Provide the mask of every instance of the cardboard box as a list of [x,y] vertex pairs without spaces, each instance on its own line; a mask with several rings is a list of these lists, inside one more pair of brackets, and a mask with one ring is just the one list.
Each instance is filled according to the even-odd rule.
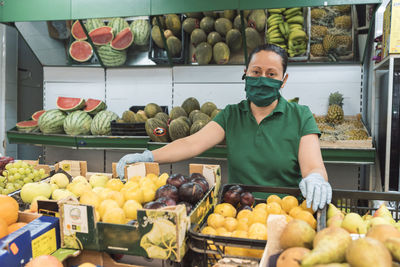
[[62,169],[73,177],[80,176],[86,177],[87,169],[87,162],[85,161],[78,161],[64,160],[60,162],[59,162],[54,165],[55,171],[56,171],[60,168]]
[[[61,220],[61,246],[64,248],[88,249],[123,254],[141,256],[160,259],[169,259],[175,261],[181,261],[186,251],[186,234],[191,224],[200,222],[211,208],[216,204],[221,181],[220,165],[189,164],[189,173],[198,172],[203,174],[209,183],[210,189],[193,209],[189,215],[186,215],[186,207],[182,205],[155,210],[138,210],[138,220],[131,224],[113,224],[100,222],[96,222],[95,217],[95,212],[92,206],[81,205],[72,201],[61,202],[59,207]],[[144,172],[143,176],[156,170],[160,171],[157,163],[137,163],[127,167],[127,174],[135,176]]]
[[382,51],[383,59],[390,54],[400,53],[400,20],[398,19],[400,16],[400,0],[391,0],[387,5],[384,13],[383,22],[383,30]]
[[32,258],[42,255],[50,254],[57,250],[60,246],[60,236],[59,219],[54,217],[42,216],[39,214],[19,212],[18,222],[25,222],[29,224],[1,239],[0,240],[0,266],[14,267],[13,266],[19,267],[27,262]]
[[117,267],[139,267],[142,265],[134,265],[125,263],[121,263],[117,262],[107,253],[95,251],[83,250],[78,256],[74,257],[70,257],[64,261],[64,265],[68,267],[73,266],[78,266],[83,263],[87,262],[97,265],[95,266]]

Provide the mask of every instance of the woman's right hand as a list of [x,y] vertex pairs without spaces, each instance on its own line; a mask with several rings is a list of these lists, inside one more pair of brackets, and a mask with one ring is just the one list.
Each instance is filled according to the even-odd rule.
[[119,161],[117,165],[117,173],[119,178],[122,179],[124,178],[126,164],[129,164],[139,162],[153,162],[154,160],[152,152],[148,150],[146,150],[142,153],[140,153],[128,154],[122,157]]

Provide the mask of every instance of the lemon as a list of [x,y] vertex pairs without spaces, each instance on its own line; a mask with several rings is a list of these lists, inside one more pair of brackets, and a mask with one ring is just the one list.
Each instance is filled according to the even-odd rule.
[[238,221],[237,230],[248,231],[249,223],[249,219],[247,218],[242,218],[238,219]]
[[164,174],[161,174],[158,178],[155,183],[157,188],[158,188],[166,184],[166,182],[169,177],[170,176],[166,173],[162,173]]
[[141,188],[143,196],[143,201],[144,203],[152,201],[155,199],[155,192],[156,192],[153,188],[149,186],[146,186]]
[[249,218],[250,224],[256,223],[256,222],[264,224],[266,224],[268,216],[268,214],[265,210],[261,209],[257,210],[254,210],[252,213],[251,217]]
[[253,223],[249,228],[248,233],[248,237],[251,239],[267,240],[267,228],[265,224],[260,223],[256,222],[257,223]]
[[123,184],[121,180],[116,178],[114,178],[109,180],[108,180],[106,184],[106,188],[108,188],[115,191],[120,191],[124,185]]
[[129,181],[124,184],[124,188],[135,188],[139,187],[139,183],[131,180]]
[[236,217],[236,209],[231,204],[227,203],[222,203],[215,206],[214,213],[217,213],[222,215],[225,217]]
[[136,201],[141,204],[144,203],[144,199],[143,192],[140,188],[129,188],[125,191],[124,196],[126,201],[127,200],[131,199]]
[[276,195],[270,195],[267,199],[266,203],[269,204],[273,202],[275,202],[281,206],[282,201],[280,197]]
[[224,224],[224,217],[221,215],[217,213],[211,213],[207,219],[207,224],[215,229],[216,229],[223,226]]
[[217,235],[217,231],[213,228],[211,226],[207,226],[205,227],[201,230],[202,235],[203,234],[210,235]]
[[101,202],[98,210],[101,218],[103,218],[103,216],[106,211],[107,210],[111,208],[119,208],[119,207],[118,203],[114,200],[110,199],[106,199]]
[[124,224],[126,223],[126,218],[123,209],[122,209],[118,207],[113,207],[111,208],[106,210],[102,219],[102,221],[107,223]]
[[253,211],[246,209],[244,209],[240,211],[239,212],[236,217],[238,220],[242,218],[249,218],[251,216],[252,212]]
[[267,204],[265,203],[260,203],[256,205],[253,210],[256,209],[264,209],[266,212],[267,208]]
[[124,196],[121,192],[115,191],[111,191],[106,194],[106,199],[111,199],[116,201],[121,209],[123,206],[125,201],[125,197]]
[[79,200],[80,203],[82,204],[94,206],[94,207],[96,210],[99,206],[101,202],[101,200],[100,198],[95,192],[91,191],[85,191],[81,196]]
[[150,173],[146,175],[146,177],[155,183],[158,178],[158,175],[157,175],[153,173]]
[[284,196],[286,197],[282,198],[282,202],[281,205],[283,210],[287,213],[289,213],[291,209],[295,207],[299,204],[297,199],[295,197],[291,196]]
[[138,209],[142,209],[142,205],[138,202],[134,200],[130,200],[126,201],[123,207],[123,210],[126,218],[130,220],[136,220],[137,218],[137,211]]

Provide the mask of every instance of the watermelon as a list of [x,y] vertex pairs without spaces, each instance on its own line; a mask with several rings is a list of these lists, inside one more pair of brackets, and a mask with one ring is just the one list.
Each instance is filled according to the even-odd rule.
[[31,132],[37,129],[38,127],[38,122],[35,120],[31,120],[27,121],[22,121],[17,123],[16,126],[19,132],[27,132],[25,133]]
[[81,24],[78,19],[72,24],[71,29],[71,33],[73,37],[77,40],[86,40],[87,38],[87,37]]
[[131,23],[130,28],[133,34],[134,38],[134,44],[137,45],[141,46],[146,45],[150,42],[149,41],[151,30],[150,24],[148,20],[140,19],[139,20],[135,20]]
[[120,32],[126,28],[130,26],[129,25],[127,21],[124,20],[126,19],[120,18],[112,18],[107,25],[113,29],[114,36],[115,36]]
[[79,40],[72,42],[69,49],[69,53],[71,57],[72,58],[76,61],[80,62],[84,62],[89,60],[92,56],[93,55],[93,51],[92,47],[89,43],[85,41],[80,41]]
[[190,127],[184,120],[180,119],[174,119],[176,120],[172,120],[169,126],[169,133],[172,141],[188,136],[190,133]]
[[81,98],[63,97],[58,97],[57,100],[57,108],[63,111],[68,112],[81,109],[84,107],[85,107],[85,100]]
[[98,52],[104,66],[109,67],[122,66],[125,62],[127,57],[127,53],[126,50],[117,50],[113,49],[108,43],[108,45],[104,45],[99,47]]
[[85,101],[86,106],[83,110],[89,114],[92,115],[94,115],[101,111],[106,109],[107,107],[107,106],[103,101],[95,99],[90,99],[90,98]]
[[134,36],[132,32],[129,27],[127,27],[118,33],[117,35],[111,43],[111,47],[117,50],[123,50],[129,47],[132,43],[134,39]]
[[102,26],[104,27],[96,28],[89,32],[89,35],[94,45],[103,45],[107,44],[112,41],[114,37],[113,33],[112,28],[107,26]]
[[87,32],[90,32],[95,29],[105,26],[105,22],[104,24],[103,19],[95,18],[91,18],[93,19],[87,19],[85,25]]
[[151,118],[146,121],[145,126],[146,133],[147,133],[152,141],[157,142],[168,142],[169,140],[168,127],[166,123],[158,119],[154,118]]
[[110,135],[111,133],[111,121],[119,119],[118,115],[111,111],[105,110],[103,110],[96,114],[91,123],[91,133],[94,135]]
[[66,117],[66,113],[58,109],[47,110],[42,116],[41,115],[38,121],[38,125],[41,132],[45,134],[52,134],[63,133],[64,129],[63,128],[64,121]]
[[35,112],[31,117],[34,121],[38,121],[40,117],[45,111],[46,110],[42,110]]
[[90,133],[90,131],[92,119],[89,114],[81,110],[77,110],[67,115],[65,119],[63,124],[64,130],[68,135],[86,135]]

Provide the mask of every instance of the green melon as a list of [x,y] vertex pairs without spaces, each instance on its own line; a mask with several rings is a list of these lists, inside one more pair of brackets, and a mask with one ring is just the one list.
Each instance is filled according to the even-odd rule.
[[208,115],[209,117],[216,108],[217,110],[217,106],[214,103],[210,102],[206,102],[201,106],[200,111]]
[[190,133],[190,128],[189,126],[184,120],[180,119],[174,119],[176,120],[172,120],[169,125],[168,131],[172,141],[188,136]]
[[146,114],[143,110],[138,110],[136,114],[135,115],[135,121],[138,122],[145,122],[149,119],[148,118]]
[[219,33],[214,31],[214,32],[209,33],[207,37],[207,43],[208,43],[212,46],[213,46],[217,43],[222,41],[222,38],[220,34]]
[[243,10],[244,18],[246,18],[247,19],[250,14],[252,10]]
[[248,27],[245,29],[246,41],[249,54],[253,49],[262,44],[262,40],[260,36],[260,35],[256,29],[249,27]]
[[192,122],[193,123],[194,122],[193,118],[195,114],[200,113],[200,110],[193,110],[191,113],[190,111],[189,118]]
[[186,114],[190,114],[193,110],[198,110],[200,109],[200,105],[198,100],[197,99],[193,97],[188,97],[190,98],[185,99],[181,106],[184,110],[185,110]]
[[[165,29],[166,27],[165,21],[165,17],[161,15],[159,17],[158,15],[160,22],[161,26],[162,29]],[[157,16],[153,17],[152,21],[152,25],[154,26],[160,26],[160,25],[158,25],[157,20]]]
[[163,49],[164,48],[164,44],[161,36],[161,32],[159,27],[157,26],[153,26],[151,32],[151,37],[154,42],[158,47]]
[[170,119],[168,114],[164,112],[160,112],[158,113],[153,117],[164,122],[167,124],[169,120]]
[[215,19],[211,17],[204,17],[200,22],[200,27],[205,33],[209,33],[213,31],[214,29],[214,27]]
[[154,103],[150,103],[145,106],[144,111],[146,114],[147,118],[153,118],[157,113],[162,112],[162,110],[160,106]]
[[203,29],[195,29],[191,34],[190,38],[191,42],[191,44],[195,47],[202,42],[205,42],[207,40],[207,36]]
[[92,119],[90,115],[84,111],[80,110],[77,110],[67,115],[67,116],[64,121],[63,125],[65,133],[69,135],[85,135],[90,134]]
[[232,22],[229,20],[225,18],[220,18],[216,20],[214,26],[216,31],[222,36],[226,36],[227,32],[231,29],[232,29]]
[[184,14],[189,18],[193,18],[200,19],[203,17],[203,13],[201,12],[189,12]]
[[190,34],[192,33],[194,29],[199,28],[199,21],[198,19],[189,17],[184,20],[182,24],[183,29],[186,33]]
[[115,17],[117,18],[113,18],[108,22],[107,26],[112,28],[114,36],[115,36],[124,29],[128,27],[129,27],[129,25],[127,21],[123,18]]
[[262,9],[258,9],[260,10],[253,10],[250,14],[248,20],[249,25],[254,28],[259,32],[261,32],[265,30],[266,20],[266,15],[264,10]]
[[[242,26],[241,22],[241,18],[240,15],[237,15],[234,20],[233,26],[234,28],[239,30],[240,31]],[[244,26],[245,28],[247,24],[247,20],[245,17],[244,19]]]
[[225,18],[231,20],[233,20],[234,16],[235,18],[236,12],[235,10],[224,10],[223,13],[220,14],[220,15],[221,18]]
[[209,121],[198,120],[194,122],[190,128],[190,135],[193,135],[194,134],[203,128],[208,122]]
[[146,121],[145,125],[145,129],[147,134],[153,142],[168,142],[169,140],[168,127],[166,123],[158,119],[154,118],[151,118]]
[[211,120],[209,116],[206,114],[202,112],[196,112],[192,117],[192,121],[193,123],[199,120],[205,121],[208,122]]
[[94,135],[111,135],[111,121],[119,119],[118,115],[111,111],[107,110],[102,110],[104,111],[101,111],[97,114],[94,117],[91,124],[91,133]]
[[148,44],[151,32],[149,21],[144,19],[137,19],[139,20],[135,20],[131,23],[130,28],[134,36],[134,44],[136,45],[143,46]]
[[181,116],[186,116],[187,118],[187,114],[183,108],[179,106],[177,106],[173,108],[172,109],[170,112],[169,116],[171,120],[173,120]]
[[211,117],[210,115],[211,119],[214,119],[217,114],[221,111],[220,109],[216,109],[211,113]]
[[230,54],[230,50],[227,44],[223,42],[219,42],[213,46],[213,58],[216,64],[226,64],[229,62]]
[[133,111],[129,110],[125,111],[124,111],[122,115],[122,120],[127,123],[133,123],[137,122],[135,120],[135,113]]
[[42,116],[41,115],[38,121],[38,125],[41,132],[45,134],[54,134],[63,133],[64,131],[63,124],[64,126],[64,121],[67,115],[62,111],[58,109],[47,110]]
[[172,31],[175,36],[180,36],[181,34],[181,22],[179,16],[175,14],[168,14],[167,16],[166,14],[165,24],[166,22],[166,27]]
[[180,40],[176,37],[174,36],[170,36],[167,40],[167,46],[170,53],[172,57],[177,57],[181,54],[182,48],[182,44]]
[[203,12],[203,15],[207,17],[212,17],[216,19],[217,17],[218,19],[218,13],[214,11],[205,11],[207,12]]
[[174,120],[181,120],[185,122],[190,127],[192,124],[191,120],[187,117],[185,116],[180,116],[182,117],[178,117],[178,118]]
[[232,29],[227,33],[226,38],[226,43],[231,51],[235,52],[240,50],[242,46],[242,39],[240,31],[236,29]]
[[126,62],[127,56],[127,50],[116,50],[111,47],[109,43],[108,45],[103,45],[98,48],[98,54],[100,57],[104,66],[109,67],[121,66],[122,65]]

